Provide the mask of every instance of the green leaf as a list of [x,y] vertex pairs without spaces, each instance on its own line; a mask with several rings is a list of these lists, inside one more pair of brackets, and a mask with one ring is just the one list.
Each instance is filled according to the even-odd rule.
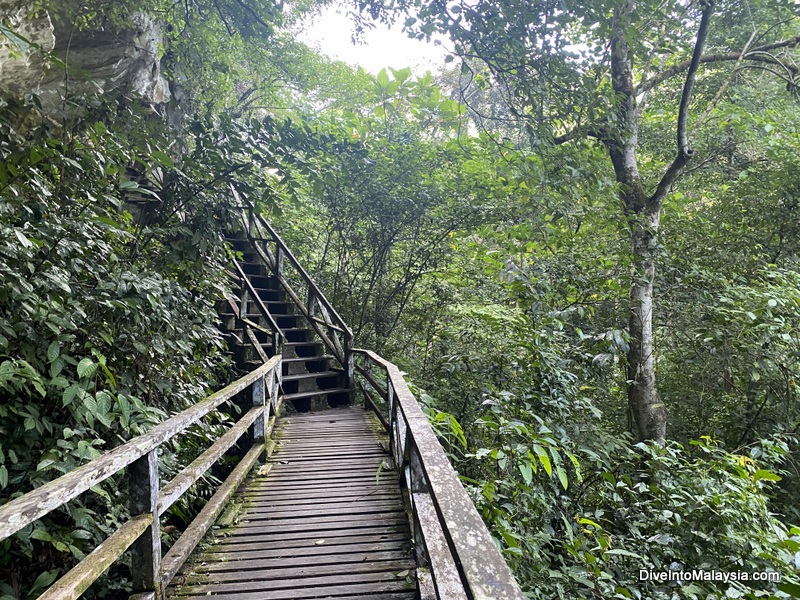
[[40,574],[34,582],[30,592],[38,592],[39,590],[43,590],[50,586],[56,579],[59,574],[59,569],[54,569]]
[[761,469],[756,471],[753,475],[753,480],[756,482],[760,480],[765,480],[777,482],[783,480],[780,476],[767,470]]
[[562,486],[566,490],[568,487],[568,481],[567,474],[562,465],[557,465],[556,469],[558,477]]
[[163,151],[156,150],[151,153],[151,156],[159,165],[171,168],[174,168],[174,163],[171,157]]
[[794,598],[800,598],[800,585],[794,583],[786,582],[778,585],[778,589]]
[[550,459],[545,450],[540,446],[535,444],[533,447],[534,452],[538,458],[548,476],[552,476],[552,467]]
[[605,551],[605,554],[626,556],[643,560],[643,557],[641,555],[622,549],[611,549]]
[[98,365],[91,359],[87,357],[83,359],[78,363],[77,368],[77,373],[80,378],[84,378],[91,377],[96,371]]
[[52,537],[45,529],[41,528],[37,528],[31,532],[30,537],[37,540],[49,542],[53,541]]
[[34,244],[18,229],[14,229],[14,232],[17,238],[24,248],[33,248]]
[[0,488],[6,488],[8,484],[8,473],[7,469],[4,465],[0,465]]
[[47,355],[48,362],[52,363],[59,357],[60,353],[60,344],[56,341],[54,341],[48,346]]
[[532,473],[531,464],[528,460],[523,462],[519,463],[518,467],[521,473],[526,484],[530,484],[532,480]]

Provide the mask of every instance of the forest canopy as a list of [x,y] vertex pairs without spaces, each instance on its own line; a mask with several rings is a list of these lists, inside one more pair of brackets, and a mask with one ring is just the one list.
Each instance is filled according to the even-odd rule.
[[[796,3],[785,0],[464,2],[359,0],[348,6],[357,29],[397,22],[412,37],[446,36],[453,50],[443,70],[422,75],[389,67],[377,75],[331,60],[297,41],[291,27],[320,4],[225,0],[0,4],[0,189],[0,503],[19,496],[132,437],[230,379],[231,367],[215,310],[232,252],[223,239],[238,218],[229,186],[251,199],[285,239],[356,334],[356,345],[379,351],[405,371],[459,474],[529,598],[800,598],[800,392],[800,109],[800,26]],[[0,600],[34,598],[126,518],[126,485],[112,482],[0,543]],[[638,578],[640,570],[779,572],[782,581],[701,581],[676,586]],[[230,427],[230,416],[220,413],[188,442],[168,448],[167,470],[174,472],[197,455],[200,442]],[[105,38],[126,57],[139,47],[124,76],[75,62]],[[180,527],[202,505],[218,481],[211,474],[164,518]],[[89,598],[125,597],[131,583],[124,563],[90,589]]]

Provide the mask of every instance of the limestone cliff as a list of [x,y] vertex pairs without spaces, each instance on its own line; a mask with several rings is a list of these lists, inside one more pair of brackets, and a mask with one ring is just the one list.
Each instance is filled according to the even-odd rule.
[[160,104],[168,101],[170,97],[168,82],[161,73],[159,50],[161,35],[158,23],[145,14],[133,14],[126,25],[120,28],[80,29],[71,22],[67,12],[31,14],[30,3],[25,0],[0,0],[0,24],[28,40],[33,45],[17,44],[0,30],[0,95],[19,95],[30,92],[38,94],[44,103],[57,105],[66,90],[89,92],[96,90],[103,94],[117,91],[137,96],[149,103]]

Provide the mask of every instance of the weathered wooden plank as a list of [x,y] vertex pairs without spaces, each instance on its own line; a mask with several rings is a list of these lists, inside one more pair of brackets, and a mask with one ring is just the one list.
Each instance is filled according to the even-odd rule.
[[378,526],[361,529],[348,529],[317,531],[284,532],[267,529],[259,532],[241,533],[237,534],[236,531],[226,531],[227,537],[218,537],[215,542],[221,547],[235,546],[240,547],[246,544],[263,544],[272,547],[279,547],[284,544],[311,540],[315,542],[321,540],[325,543],[340,539],[367,538],[371,539],[375,536],[386,536],[387,540],[394,536],[402,536],[409,537],[407,523],[384,526]]
[[[359,600],[366,600],[366,598],[377,600],[391,599],[396,600],[398,593],[408,593],[409,590],[413,590],[413,585],[403,580],[372,583],[360,583],[336,586],[326,586],[322,588],[310,588],[279,590],[261,590],[253,592],[236,593],[214,592],[213,600],[305,600],[317,598],[327,598],[339,600],[347,594],[358,594]],[[201,592],[200,595],[188,594],[187,600],[208,600],[208,596]],[[405,599],[408,596],[400,596]],[[182,591],[178,591],[183,595]]]
[[201,563],[206,562],[235,562],[254,559],[309,557],[320,557],[330,555],[361,553],[367,554],[377,552],[403,551],[407,553],[410,547],[408,540],[402,539],[383,541],[377,539],[376,541],[353,543],[339,543],[339,539],[330,544],[321,543],[317,541],[305,540],[288,547],[276,548],[271,545],[267,547],[260,545],[251,549],[234,552],[221,550],[219,546],[215,546],[212,550],[196,555],[197,562]]
[[254,407],[247,413],[222,436],[215,441],[211,446],[163,487],[158,503],[158,515],[163,514],[187,490],[232,447],[248,429],[258,417],[263,414],[263,406]]
[[261,551],[265,548],[269,548],[269,551],[280,551],[297,547],[336,545],[347,545],[397,543],[409,544],[409,538],[406,530],[398,529],[397,531],[381,533],[375,530],[363,531],[359,534],[355,532],[340,531],[338,536],[327,536],[323,537],[299,535],[289,539],[275,539],[272,535],[251,536],[256,542],[241,538],[221,539],[216,540],[215,552],[228,553],[234,554],[240,552],[252,551],[256,550]]
[[344,499],[337,496],[337,502],[332,502],[323,498],[309,499],[304,498],[291,500],[286,499],[281,502],[254,502],[248,503],[248,512],[257,513],[272,511],[289,511],[296,508],[299,513],[324,510],[340,511],[351,509],[358,511],[365,509],[381,510],[394,507],[402,506],[402,498],[397,492],[391,495],[371,497],[354,496],[349,499]]
[[157,450],[154,449],[130,465],[128,472],[130,495],[129,502],[131,515],[151,514],[152,523],[143,534],[132,544],[132,559],[131,568],[134,592],[159,592],[159,574],[161,559],[161,548],[160,527],[157,510],[159,495],[159,475]]
[[327,503],[344,505],[356,503],[363,503],[371,501],[402,501],[400,493],[394,486],[387,486],[379,487],[371,485],[367,489],[361,488],[339,488],[335,496],[335,503],[330,500],[332,496],[330,490],[326,498],[324,489],[315,488],[310,490],[301,490],[299,494],[293,497],[293,491],[281,492],[256,496],[242,497],[242,501],[247,503],[247,507],[256,508],[274,507],[278,509],[287,506],[328,504]]
[[275,356],[267,363],[233,383],[186,410],[153,427],[148,433],[137,437],[82,466],[0,507],[0,541],[110,477],[199,420],[273,369],[280,368],[280,356]]
[[413,493],[412,498],[414,510],[414,515],[417,520],[424,540],[417,540],[417,544],[423,543],[430,566],[435,588],[439,598],[450,600],[467,600],[467,596],[463,586],[457,565],[455,564],[431,500],[427,494],[419,493]]
[[212,525],[223,509],[230,498],[254,465],[264,450],[262,446],[254,446],[245,456],[196,517],[171,548],[162,561],[161,577],[162,587],[166,587],[201,539]]
[[297,579],[303,577],[326,575],[340,575],[345,573],[353,580],[361,573],[392,571],[415,568],[415,562],[408,557],[408,552],[395,552],[344,554],[333,557],[295,557],[288,559],[256,559],[247,561],[247,565],[218,562],[201,565],[193,569],[193,575],[187,577],[187,584],[202,582],[206,576],[216,582],[233,581],[255,578],[264,580],[275,579]]
[[82,561],[41,595],[37,600],[75,600],[127,550],[133,543],[153,522],[153,513],[147,513],[132,518],[121,526],[118,530],[98,546]]
[[258,578],[263,574],[268,576],[269,571],[251,572],[244,575],[253,578],[246,581],[216,583],[212,585],[192,585],[182,586],[176,590],[178,595],[190,595],[200,593],[204,594],[210,591],[214,594],[230,592],[240,592],[255,591],[266,592],[287,589],[298,595],[299,591],[304,589],[326,586],[324,590],[317,590],[327,596],[333,595],[329,589],[334,586],[345,586],[353,583],[355,579],[359,584],[372,583],[392,584],[386,587],[375,585],[375,591],[391,591],[412,588],[413,584],[398,576],[404,569],[398,572],[394,571],[384,571],[360,573],[357,581],[353,574],[324,575],[304,577],[302,583],[292,579],[284,579],[276,580]]
[[388,502],[367,502],[357,503],[341,506],[331,506],[317,505],[302,507],[287,507],[279,510],[273,507],[260,508],[251,508],[248,512],[248,519],[252,521],[263,519],[268,519],[272,520],[284,518],[291,519],[305,518],[311,515],[316,517],[335,516],[352,516],[403,511],[402,503],[396,501]]
[[283,517],[271,518],[267,515],[261,517],[248,514],[240,523],[242,529],[250,529],[265,526],[272,526],[278,528],[282,531],[297,531],[308,527],[329,528],[342,528],[349,527],[353,524],[357,524],[362,527],[368,524],[379,524],[403,522],[404,516],[400,510],[390,512],[380,513],[373,513],[364,515],[307,516],[301,520],[290,517]]

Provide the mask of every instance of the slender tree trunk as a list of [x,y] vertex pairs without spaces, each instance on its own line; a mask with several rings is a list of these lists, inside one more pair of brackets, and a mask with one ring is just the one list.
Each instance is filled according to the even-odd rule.
[[[601,139],[609,152],[630,229],[633,257],[633,270],[629,294],[628,330],[631,344],[627,355],[627,389],[629,407],[641,441],[652,440],[661,444],[665,443],[667,412],[660,398],[656,383],[653,328],[654,287],[661,203],[663,196],[656,201],[645,192],[638,169],[636,150],[638,145],[639,116],[628,45],[621,28],[611,45],[612,84],[619,99],[617,110],[618,123],[604,131]],[[619,23],[623,23],[627,15],[618,12],[617,17]]]
[[665,197],[692,156],[687,129],[689,107],[698,67],[700,63],[713,9],[713,0],[702,0],[701,5],[703,10],[691,62],[688,69],[678,112],[677,153],[652,194],[646,194],[638,169],[637,150],[640,112],[638,108],[626,27],[635,5],[633,0],[628,5],[615,11],[615,34],[611,41],[611,64],[612,86],[617,95],[616,118],[607,125],[599,136],[609,151],[625,212],[630,227],[633,257],[633,274],[630,286],[628,324],[630,347],[628,352],[627,389],[629,408],[635,422],[640,440],[664,444],[666,439],[667,411],[657,388],[654,353],[655,349],[653,328],[654,294],[660,213]]
[[630,301],[628,321],[628,329],[631,340],[628,353],[627,386],[629,408],[634,418],[640,440],[652,440],[663,445],[666,437],[667,410],[657,389],[654,355],[653,313],[654,301],[653,295],[656,266],[657,238],[660,210],[654,213],[638,215],[631,225],[632,248],[634,257],[634,270],[630,288]]

